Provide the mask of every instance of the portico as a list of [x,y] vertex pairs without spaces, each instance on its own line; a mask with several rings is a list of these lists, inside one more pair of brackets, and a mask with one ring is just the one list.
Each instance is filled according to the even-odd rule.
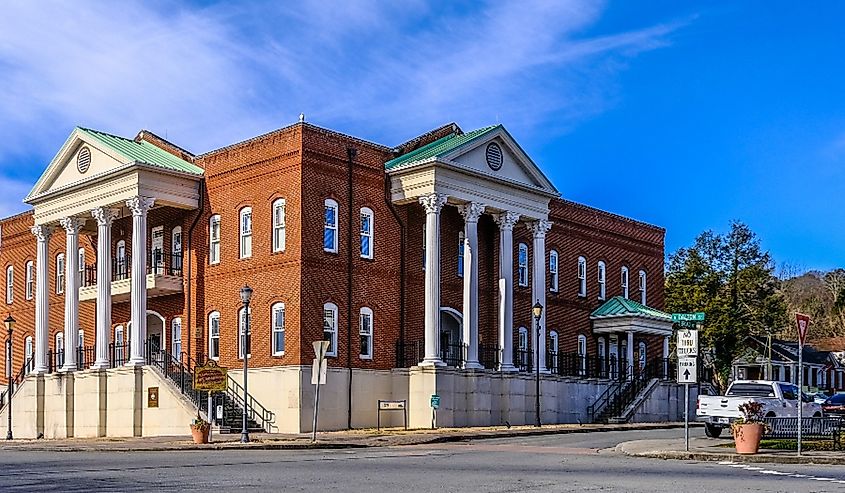
[[[47,247],[50,234],[63,230],[66,238],[64,288],[64,364],[60,370],[67,372],[81,369],[76,359],[78,340],[80,300],[96,299],[96,356],[92,368],[108,368],[114,292],[127,295],[131,303],[130,355],[127,366],[145,365],[144,344],[135,341],[146,341],[146,302],[149,290],[181,292],[182,280],[155,270],[148,275],[147,233],[147,214],[153,207],[169,207],[187,210],[197,209],[199,201],[199,184],[204,170],[146,142],[131,140],[76,127],[24,201],[34,207],[34,225],[31,230],[37,239],[35,298],[35,373],[48,373],[47,355],[49,343],[48,267],[52,261]],[[116,279],[112,266],[122,266],[120,259],[112,258],[112,224],[115,219],[132,216],[130,260],[132,268],[118,267],[123,275]],[[97,237],[96,264],[92,266],[79,265],[79,236],[82,231]]]

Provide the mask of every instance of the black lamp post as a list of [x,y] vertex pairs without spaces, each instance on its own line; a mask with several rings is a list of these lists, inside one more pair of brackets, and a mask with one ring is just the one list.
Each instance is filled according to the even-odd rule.
[[244,406],[242,418],[242,428],[241,443],[248,443],[250,440],[247,427],[248,399],[248,360],[250,344],[250,326],[249,305],[254,290],[246,284],[240,290],[240,295],[244,311],[244,327],[242,347],[243,355],[243,377],[244,399]]
[[13,327],[16,321],[10,313],[4,321],[7,330],[6,353],[6,369],[8,381],[8,384],[6,392],[8,400],[7,412],[8,424],[6,440],[13,440],[12,427],[12,399],[13,390],[12,350],[12,343]]
[[540,361],[539,357],[540,345],[540,320],[543,311],[543,307],[538,300],[532,308],[532,313],[535,321],[536,339],[535,349],[536,357],[535,369],[536,381],[535,404],[536,419],[535,424],[536,428],[541,426],[540,411]]

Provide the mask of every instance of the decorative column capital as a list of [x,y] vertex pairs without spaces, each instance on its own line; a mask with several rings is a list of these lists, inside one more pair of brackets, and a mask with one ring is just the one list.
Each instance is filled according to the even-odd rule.
[[105,207],[100,207],[95,209],[91,210],[91,215],[96,221],[99,227],[100,226],[110,225],[113,221],[118,215],[118,211],[117,210]]
[[140,216],[145,215],[148,210],[154,206],[155,199],[141,196],[136,196],[126,201],[126,205],[131,211],[133,216]]
[[546,233],[551,229],[553,222],[546,220],[538,220],[527,224],[527,228],[532,234],[534,238],[545,238]]
[[496,222],[499,226],[500,230],[513,230],[513,228],[519,220],[521,216],[517,212],[506,211],[501,213],[496,216]]
[[68,235],[76,235],[83,226],[85,222],[85,219],[77,217],[66,217],[59,220],[60,224],[65,230]]
[[470,202],[460,206],[459,210],[467,223],[473,223],[477,222],[484,211],[486,206],[484,204],[477,202]]
[[44,224],[39,225],[35,225],[31,227],[31,231],[36,237],[39,242],[47,242],[54,231],[54,228]]
[[419,202],[424,208],[427,214],[439,213],[443,205],[447,202],[448,196],[440,193],[435,192],[427,195],[419,197]]

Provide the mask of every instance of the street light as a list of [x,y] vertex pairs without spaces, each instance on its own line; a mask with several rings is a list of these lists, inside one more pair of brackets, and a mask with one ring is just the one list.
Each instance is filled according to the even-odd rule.
[[249,310],[249,306],[253,292],[252,288],[245,284],[240,290],[240,295],[244,311],[244,321],[242,350],[243,352],[243,377],[244,399],[244,407],[242,417],[242,428],[241,443],[248,443],[250,440],[247,428],[248,396],[248,366],[250,323]]
[[539,357],[540,343],[540,320],[543,311],[543,307],[538,300],[532,308],[533,317],[535,321],[536,335],[535,354],[536,352],[535,369],[536,381],[535,404],[536,419],[535,424],[536,428],[541,426],[540,411],[540,361]]
[[7,330],[6,353],[6,369],[8,381],[7,391],[6,392],[8,399],[7,413],[8,423],[6,440],[12,440],[12,395],[13,391],[12,358],[12,340],[13,328],[16,321],[9,313],[7,317],[4,321]]

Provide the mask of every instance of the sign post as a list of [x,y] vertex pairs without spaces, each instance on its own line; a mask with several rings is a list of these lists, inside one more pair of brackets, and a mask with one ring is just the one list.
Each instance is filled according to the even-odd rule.
[[[684,426],[685,450],[689,453],[689,394],[690,384],[697,383],[698,330],[705,319],[705,313],[701,312],[672,314],[672,321],[684,327],[677,331],[676,354],[678,361],[677,382],[685,386]],[[690,329],[691,325],[697,329]]]
[[797,330],[799,339],[798,352],[798,383],[798,414],[797,455],[801,457],[802,449],[802,439],[803,399],[803,385],[804,381],[803,360],[803,349],[806,335],[810,322],[810,317],[804,314],[796,313]]
[[312,428],[312,442],[316,442],[318,415],[319,393],[320,386],[326,383],[326,366],[325,361],[326,355],[331,341],[325,341],[321,340],[312,342],[314,349],[316,358],[314,360],[312,368],[312,382],[315,386],[315,395]]

